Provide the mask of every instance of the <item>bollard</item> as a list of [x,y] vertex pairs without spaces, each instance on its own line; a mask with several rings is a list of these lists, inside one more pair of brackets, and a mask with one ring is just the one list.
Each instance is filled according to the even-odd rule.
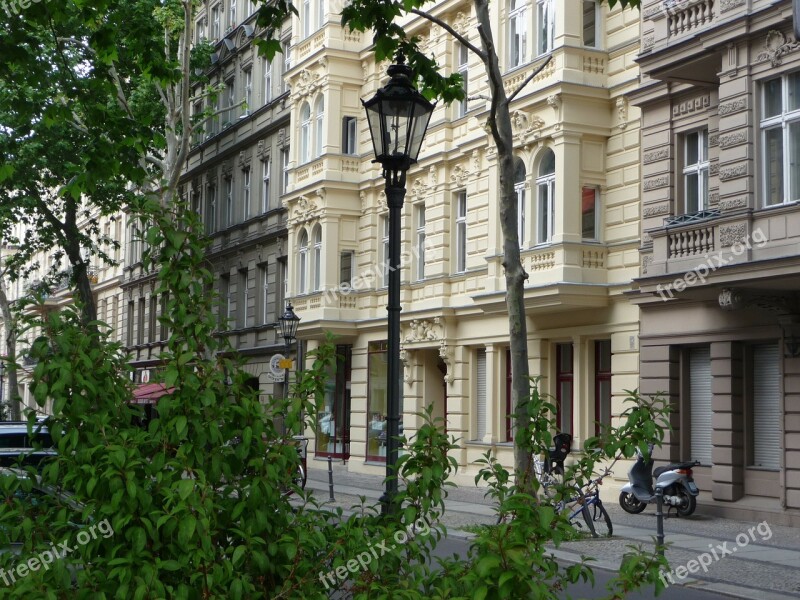
[[663,517],[663,488],[657,486],[655,490],[656,502],[657,536],[657,549],[659,554],[663,557],[664,555],[664,540]]
[[333,474],[332,467],[332,457],[328,455],[328,461],[329,495],[329,501],[333,502],[334,500]]

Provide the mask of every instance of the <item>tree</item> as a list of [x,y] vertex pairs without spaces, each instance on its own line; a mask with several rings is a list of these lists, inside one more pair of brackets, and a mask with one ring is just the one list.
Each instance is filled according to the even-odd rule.
[[16,344],[19,333],[17,319],[7,295],[6,290],[7,273],[4,265],[0,262],[0,314],[2,315],[3,331],[5,337],[6,355],[0,358],[3,364],[2,368],[7,377],[8,389],[7,395],[4,399],[4,403],[9,407],[9,420],[19,420],[21,415],[20,410],[20,399],[18,391],[16,364],[17,351]]

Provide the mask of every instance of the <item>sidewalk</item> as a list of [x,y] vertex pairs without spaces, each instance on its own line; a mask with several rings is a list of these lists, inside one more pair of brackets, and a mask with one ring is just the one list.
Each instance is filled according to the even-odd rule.
[[[800,529],[768,524],[739,521],[697,514],[683,519],[672,517],[664,520],[665,540],[668,546],[666,553],[672,571],[663,578],[669,584],[690,586],[727,596],[757,600],[800,599]],[[651,549],[654,543],[656,523],[654,506],[639,515],[629,515],[620,508],[615,497],[609,496],[603,500],[613,522],[614,536],[609,539],[591,539],[565,543],[551,552],[561,560],[576,562],[583,555],[595,557],[591,564],[598,568],[617,571],[622,557],[633,546],[641,545]],[[451,537],[469,538],[471,534],[462,530],[470,525],[495,523],[495,514],[491,499],[485,497],[483,489],[472,486],[451,488],[446,503],[447,511],[443,520]],[[342,465],[334,463],[333,475],[335,500],[331,505],[347,508],[360,504],[359,496],[366,498],[366,504],[376,504],[384,489],[381,477],[348,473]],[[310,463],[307,488],[322,502],[329,499],[327,463]],[[704,572],[701,562],[706,563]]]

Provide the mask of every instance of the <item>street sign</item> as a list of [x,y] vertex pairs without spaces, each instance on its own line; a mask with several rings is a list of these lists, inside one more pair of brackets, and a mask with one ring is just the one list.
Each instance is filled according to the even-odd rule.
[[271,357],[270,364],[270,368],[267,374],[269,380],[274,383],[281,383],[285,381],[285,370],[282,364],[286,360],[284,356],[280,354],[276,354]]

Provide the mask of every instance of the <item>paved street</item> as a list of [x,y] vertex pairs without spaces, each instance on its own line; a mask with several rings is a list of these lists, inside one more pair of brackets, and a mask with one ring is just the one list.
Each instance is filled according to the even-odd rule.
[[[666,555],[672,569],[671,577],[675,583],[660,597],[705,599],[729,597],[769,600],[800,598],[800,531],[794,528],[768,524],[758,524],[697,514],[685,519],[672,518],[665,520]],[[605,503],[614,524],[614,536],[610,539],[587,540],[565,543],[551,550],[560,561],[576,562],[582,554],[593,557],[597,580],[595,590],[583,584],[570,590],[572,596],[578,598],[602,597],[606,581],[617,568],[624,553],[630,551],[630,546],[639,544],[652,549],[655,527],[654,510],[650,509],[639,515],[628,515],[617,505],[615,496],[610,495]],[[470,534],[460,529],[469,525],[494,523],[494,512],[490,501],[483,496],[483,491],[474,487],[459,487],[449,494],[444,522],[451,536],[441,544],[436,553],[441,556],[466,553]],[[334,476],[335,504],[347,508],[360,503],[359,497],[364,497],[368,503],[376,502],[381,493],[381,478],[347,473],[340,465],[336,465]],[[328,499],[328,476],[324,462],[310,464],[308,487],[322,500]],[[653,593],[645,591],[629,598],[651,598]],[[705,571],[698,565],[705,561]],[[698,572],[689,574],[690,569]]]

